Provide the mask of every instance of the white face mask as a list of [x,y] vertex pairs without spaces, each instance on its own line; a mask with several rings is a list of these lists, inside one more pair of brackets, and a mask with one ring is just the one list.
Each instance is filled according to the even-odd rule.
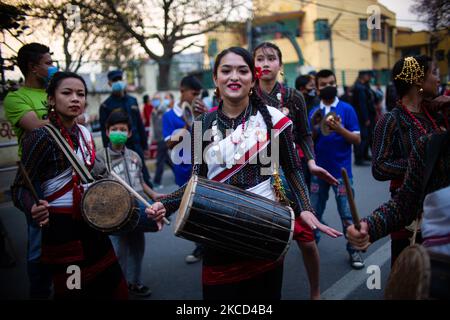
[[306,93],[309,95],[307,96],[314,97],[316,96],[316,92],[315,89],[312,89]]

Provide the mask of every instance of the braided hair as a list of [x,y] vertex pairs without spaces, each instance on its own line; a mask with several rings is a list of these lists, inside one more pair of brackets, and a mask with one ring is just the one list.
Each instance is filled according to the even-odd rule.
[[[214,77],[217,77],[218,68],[223,57],[229,53],[233,53],[242,57],[244,61],[250,69],[252,74],[252,80],[255,80],[255,67],[254,60],[252,56],[246,49],[239,47],[231,47],[224,50],[218,54],[215,60],[213,71]],[[251,88],[250,101],[253,107],[255,107],[261,114],[267,127],[268,133],[273,127],[271,117],[268,108],[256,92],[256,88]]]

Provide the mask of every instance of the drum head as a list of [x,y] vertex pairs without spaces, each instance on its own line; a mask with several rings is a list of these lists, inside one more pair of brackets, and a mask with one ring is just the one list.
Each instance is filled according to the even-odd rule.
[[174,232],[176,236],[183,228],[187,220],[192,204],[193,200],[193,196],[195,193],[196,186],[198,181],[198,175],[192,175],[185,189],[179,209],[175,224],[175,228]]
[[82,212],[84,217],[88,224],[97,229],[105,232],[117,228],[127,221],[133,206],[132,199],[127,189],[115,180],[106,179],[98,181],[91,185],[85,193],[82,200]]
[[431,272],[429,255],[427,251],[423,246],[418,245],[414,245],[404,249],[395,262],[390,274],[385,292],[385,299],[392,300],[419,300],[428,299],[429,295],[431,276]]

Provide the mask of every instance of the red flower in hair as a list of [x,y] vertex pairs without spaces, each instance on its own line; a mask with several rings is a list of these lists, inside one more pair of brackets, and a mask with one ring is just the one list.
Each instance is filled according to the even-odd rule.
[[262,74],[262,68],[260,67],[255,67],[255,75],[254,75],[257,80],[259,80],[261,78]]

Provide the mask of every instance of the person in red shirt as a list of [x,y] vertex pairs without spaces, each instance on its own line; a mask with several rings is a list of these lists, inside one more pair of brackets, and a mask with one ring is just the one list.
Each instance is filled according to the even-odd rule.
[[151,121],[151,117],[154,106],[150,101],[149,95],[144,95],[143,98],[144,105],[143,110],[142,119],[143,117],[144,127],[146,128],[146,132],[150,126]]

